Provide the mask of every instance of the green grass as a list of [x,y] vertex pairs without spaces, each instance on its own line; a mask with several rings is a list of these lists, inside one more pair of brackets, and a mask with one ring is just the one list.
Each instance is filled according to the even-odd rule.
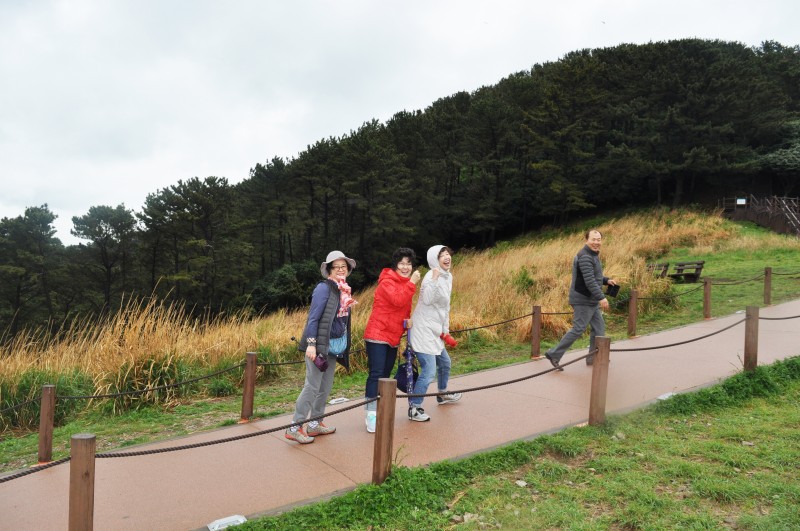
[[[397,467],[382,486],[365,485],[332,500],[243,524],[240,529],[477,529],[494,528],[517,529],[800,529],[800,474],[796,465],[800,460],[800,408],[800,358],[792,358],[747,374],[739,374],[719,385],[693,394],[685,394],[631,414],[611,417],[603,427],[579,427],[508,446],[459,461],[447,461],[416,469]],[[709,397],[727,396],[723,403]]]

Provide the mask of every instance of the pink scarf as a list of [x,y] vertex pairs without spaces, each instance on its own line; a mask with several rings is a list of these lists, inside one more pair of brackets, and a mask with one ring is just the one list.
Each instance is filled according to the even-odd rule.
[[339,280],[337,284],[340,291],[340,307],[337,316],[342,317],[348,315],[350,307],[358,303],[351,295],[352,291],[350,286],[343,280]]

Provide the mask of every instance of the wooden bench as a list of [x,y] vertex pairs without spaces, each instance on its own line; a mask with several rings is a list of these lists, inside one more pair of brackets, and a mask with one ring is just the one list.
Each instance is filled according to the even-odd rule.
[[662,278],[666,277],[667,273],[668,273],[669,263],[650,263],[646,265],[647,271],[652,273],[656,275],[657,277]]
[[668,275],[668,276],[675,280],[682,280],[686,282],[697,282],[700,278],[701,273],[704,265],[704,261],[693,261],[689,262],[680,262],[675,265],[675,272]]

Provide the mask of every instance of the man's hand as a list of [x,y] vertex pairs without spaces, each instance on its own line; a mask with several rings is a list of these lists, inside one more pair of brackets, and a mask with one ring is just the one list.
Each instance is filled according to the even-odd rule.
[[599,304],[602,310],[607,311],[609,308],[609,303],[607,299],[605,298],[599,302]]
[[607,284],[613,286],[617,285],[617,284],[616,280],[613,279],[609,279],[607,282]]

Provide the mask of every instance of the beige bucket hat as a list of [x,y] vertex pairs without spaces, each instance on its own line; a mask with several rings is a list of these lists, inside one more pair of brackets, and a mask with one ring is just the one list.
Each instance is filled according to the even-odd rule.
[[327,269],[327,265],[334,261],[338,259],[343,259],[347,262],[350,267],[350,271],[356,267],[356,261],[348,257],[340,251],[336,250],[329,252],[324,262],[321,264],[320,269],[322,276],[327,279],[329,275]]

